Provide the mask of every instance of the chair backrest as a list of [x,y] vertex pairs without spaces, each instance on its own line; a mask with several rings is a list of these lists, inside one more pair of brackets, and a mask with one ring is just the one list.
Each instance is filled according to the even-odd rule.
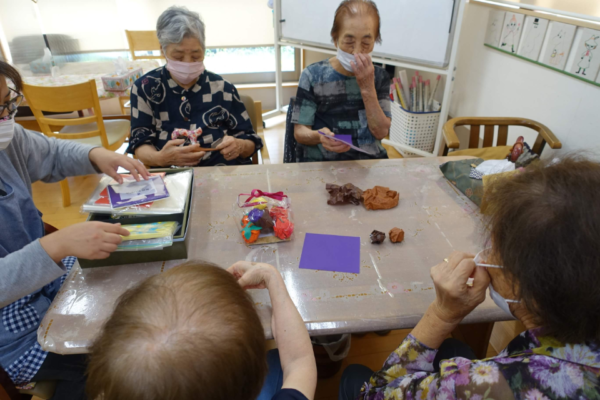
[[244,104],[245,108],[249,115],[253,129],[254,129],[255,133],[258,133],[259,131],[258,123],[256,114],[255,103],[252,97],[244,95],[240,95],[240,99]]
[[294,111],[296,98],[292,97],[290,101],[286,118],[286,128],[284,142],[284,163],[294,163],[298,161],[297,152],[297,142],[295,138],[294,132],[295,124],[292,123],[292,116]]
[[497,117],[462,117],[454,118],[445,124],[453,130],[457,126],[470,125],[469,149],[479,148],[481,126],[485,127],[482,148],[494,147],[495,127],[498,126],[498,137],[496,142],[496,146],[507,146],[509,126],[519,126],[526,127],[538,132],[538,136],[532,149],[533,153],[540,155],[547,143],[554,149],[558,149],[562,146],[560,142],[549,128],[538,122],[528,119],[523,118]]
[[[108,149],[109,145],[103,120],[95,80],[91,80],[84,83],[67,86],[36,86],[23,84],[23,93],[28,104],[45,135],[59,139],[82,139],[100,136],[103,147]],[[44,116],[43,112],[69,113],[86,109],[93,110],[94,115],[77,118],[51,118]],[[61,127],[87,124],[96,123],[95,129],[86,132],[62,134],[57,132]]]
[[157,51],[161,50],[156,31],[135,31],[125,30],[126,34],[132,59],[132,60],[143,59],[163,59],[163,56],[145,55],[136,56],[135,51]]

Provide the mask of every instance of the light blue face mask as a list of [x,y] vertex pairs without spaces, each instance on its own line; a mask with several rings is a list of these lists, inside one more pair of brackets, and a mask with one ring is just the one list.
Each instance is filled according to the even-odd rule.
[[343,51],[339,48],[337,50],[337,55],[336,57],[342,66],[343,68],[349,72],[354,73],[351,63],[352,62],[356,63],[356,60],[354,55]]
[[[519,303],[519,300],[512,300],[506,299],[499,294],[499,293],[495,291],[491,283],[490,282],[489,288],[490,296],[496,305],[506,313],[514,317],[509,307],[509,303]],[[477,266],[488,268],[504,268],[501,266],[489,264],[483,262],[483,257],[488,255],[491,249],[485,249],[480,252],[475,256],[474,261]]]

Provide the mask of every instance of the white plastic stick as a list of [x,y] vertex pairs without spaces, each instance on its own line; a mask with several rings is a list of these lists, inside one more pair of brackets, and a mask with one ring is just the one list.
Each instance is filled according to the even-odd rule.
[[434,155],[425,151],[424,151],[408,146],[395,142],[393,142],[387,139],[382,139],[382,143],[385,144],[395,147],[397,149],[399,149],[416,154],[423,157],[434,157]]

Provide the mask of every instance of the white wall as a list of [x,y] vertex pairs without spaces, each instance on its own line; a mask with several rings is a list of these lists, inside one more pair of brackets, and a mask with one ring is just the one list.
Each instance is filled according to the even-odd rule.
[[[468,3],[461,36],[458,66],[451,108],[451,116],[489,116],[522,117],[533,119],[548,126],[563,144],[562,153],[569,151],[584,150],[600,152],[600,88],[548,69],[516,58],[486,47],[483,44],[490,7]],[[525,139],[529,144],[533,144],[536,134],[528,134]],[[519,133],[515,128],[508,141],[513,143]],[[554,153],[547,147],[544,153],[545,158]]]

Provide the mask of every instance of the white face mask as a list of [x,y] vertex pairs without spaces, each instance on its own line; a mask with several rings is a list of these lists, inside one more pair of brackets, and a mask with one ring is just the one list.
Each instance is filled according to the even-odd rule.
[[0,120],[0,150],[3,150],[7,148],[13,139],[15,123],[14,116],[12,116],[4,120]]
[[[509,303],[519,303],[519,300],[509,300],[502,297],[499,293],[495,291],[491,283],[490,282],[489,288],[490,296],[496,305],[506,313],[514,317],[509,307]],[[474,261],[477,266],[489,268],[504,268],[501,266],[483,263],[484,253],[486,259],[491,249],[486,249],[481,251],[475,256]]]
[[356,63],[355,55],[347,53],[338,48],[337,51],[337,55],[336,57],[344,69],[350,72],[354,73],[351,63],[352,62]]

